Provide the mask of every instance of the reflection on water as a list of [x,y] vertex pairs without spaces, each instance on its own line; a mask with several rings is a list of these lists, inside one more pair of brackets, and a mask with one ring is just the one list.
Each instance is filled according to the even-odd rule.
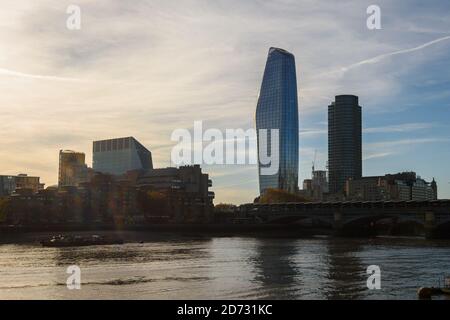
[[328,270],[326,276],[330,283],[327,291],[325,289],[325,295],[327,299],[339,299],[343,298],[348,299],[361,299],[367,290],[366,282],[367,278],[364,272],[367,267],[362,262],[358,254],[361,250],[360,243],[353,241],[349,242],[345,245],[340,241],[336,242],[330,240],[327,245],[327,250]]
[[[138,234],[125,235],[134,242],[123,245],[99,246],[71,248],[43,248],[32,242],[0,245],[0,298],[7,299],[117,299],[334,299],[415,299],[417,287],[436,285],[440,276],[450,270],[450,241],[430,241],[414,238],[339,239],[327,238],[293,239],[257,238],[219,238]],[[67,277],[66,267],[74,264],[80,266],[82,271],[82,290],[68,290],[65,285]],[[382,284],[381,290],[368,290],[366,286],[366,268],[373,264],[380,265]],[[142,244],[136,239],[145,240]]]
[[299,295],[297,291],[301,289],[301,270],[298,268],[293,260],[297,252],[296,241],[291,241],[281,240],[282,244],[275,239],[273,243],[263,240],[258,240],[257,243],[255,257],[253,261],[256,274],[256,280],[260,281],[261,286],[266,292],[264,298],[273,299],[292,299]]

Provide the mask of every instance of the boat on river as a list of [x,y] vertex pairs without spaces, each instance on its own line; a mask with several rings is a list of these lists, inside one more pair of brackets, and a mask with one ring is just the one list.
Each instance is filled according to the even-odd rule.
[[425,287],[419,288],[418,293],[419,298],[424,299],[429,299],[434,295],[450,295],[450,276],[444,276],[442,279],[442,283],[440,279],[439,282],[439,286],[437,287],[429,287],[431,288]]
[[446,294],[450,295],[450,276],[446,276],[445,278],[444,276],[443,286],[441,287],[441,291],[445,294]]

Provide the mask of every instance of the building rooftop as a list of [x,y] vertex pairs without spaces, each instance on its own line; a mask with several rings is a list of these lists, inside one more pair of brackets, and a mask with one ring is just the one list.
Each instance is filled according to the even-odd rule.
[[269,54],[275,51],[280,52],[280,53],[292,56],[294,56],[293,54],[284,49],[275,47],[271,47],[269,50]]

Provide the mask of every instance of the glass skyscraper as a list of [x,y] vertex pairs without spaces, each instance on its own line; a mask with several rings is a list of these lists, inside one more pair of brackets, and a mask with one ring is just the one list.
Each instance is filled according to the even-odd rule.
[[[298,109],[297,86],[295,60],[294,55],[282,49],[276,48],[270,48],[268,55],[257,105],[256,116],[256,127],[258,134],[258,167],[260,192],[262,195],[267,188],[281,189],[293,193],[297,191],[298,187],[299,147],[299,132]],[[276,174],[268,175],[262,174],[261,169],[263,165],[259,156],[260,144],[260,129],[279,129],[279,169]],[[268,145],[268,153],[271,154],[270,145],[270,136],[269,134]]]
[[93,167],[94,171],[116,175],[124,174],[128,171],[133,170],[148,170],[153,169],[151,152],[140,143],[134,137],[127,137],[125,138],[121,138],[98,141],[93,141]]

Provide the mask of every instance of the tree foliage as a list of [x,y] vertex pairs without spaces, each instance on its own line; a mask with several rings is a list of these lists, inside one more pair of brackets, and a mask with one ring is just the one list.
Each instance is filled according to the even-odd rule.
[[235,207],[236,209],[236,205],[227,203],[220,203],[214,206],[214,207],[216,211],[229,211],[234,209]]
[[7,197],[1,197],[0,200],[0,223],[4,222],[6,220],[10,207],[11,200]]
[[298,195],[290,193],[286,191],[278,189],[267,189],[264,194],[259,197],[259,203],[263,204],[278,203],[283,203],[304,202],[308,202],[308,200]]
[[141,193],[138,198],[138,202],[140,209],[144,211],[145,214],[156,215],[163,215],[167,214],[168,206],[168,198],[166,193],[155,191],[147,191]]

